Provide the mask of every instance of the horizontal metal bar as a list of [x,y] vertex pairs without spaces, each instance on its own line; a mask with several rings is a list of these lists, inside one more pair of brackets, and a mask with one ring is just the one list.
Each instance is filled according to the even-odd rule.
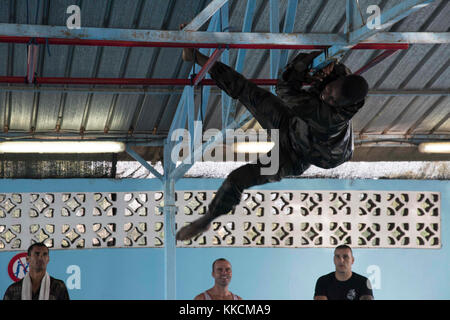
[[407,43],[359,43],[351,48],[350,50],[404,50],[409,49],[409,44]]
[[370,96],[450,96],[450,90],[370,90],[368,94]]
[[355,141],[373,141],[371,142],[380,141],[390,141],[403,140],[408,139],[406,140],[440,141],[450,141],[450,134],[412,134],[408,135],[406,134],[369,134],[365,133],[361,135],[358,135],[358,132],[355,132]]
[[27,79],[26,76],[4,76],[0,77],[0,83],[4,83],[15,84],[15,83],[20,84],[27,83]]
[[446,44],[450,43],[450,32],[380,32],[360,42],[361,43],[397,43],[420,44]]
[[[191,85],[191,79],[158,79],[136,78],[77,78],[55,77],[35,77],[35,84],[61,84],[84,85],[120,85],[125,86],[129,85],[162,86],[186,86]],[[0,83],[7,83],[14,84],[25,83],[27,77],[13,76],[2,76],[0,79]],[[257,85],[275,85],[277,81],[276,79],[249,79]],[[198,85],[216,85],[213,79],[203,79]]]
[[0,36],[28,37],[37,38],[51,38],[89,40],[102,40],[123,41],[144,42],[163,43],[166,47],[171,45],[182,45],[198,43],[205,44],[215,44],[219,43],[226,44],[257,44],[309,45],[331,45],[336,42],[345,43],[345,39],[341,36],[337,34],[287,34],[253,33],[208,32],[194,31],[190,32],[182,31],[147,30],[129,29],[101,28],[92,28],[88,27],[79,29],[68,29],[64,26],[26,25],[28,24],[8,24],[2,23],[0,26]]
[[[176,42],[154,41],[147,41],[139,42],[135,41],[101,40],[77,39],[40,38],[35,38],[37,44],[44,44],[47,40],[49,45],[66,45],[89,46],[135,47],[155,47],[178,48],[200,48],[213,49],[221,47],[226,47],[232,49],[302,49],[306,50],[323,49],[330,45],[298,44],[287,44],[265,43],[237,43],[233,43],[198,42]],[[12,37],[8,36],[0,36],[0,43],[20,43],[27,44],[33,37],[22,37],[16,36]],[[209,39],[212,41],[215,39]]]
[[[450,134],[418,134],[414,135],[394,134],[369,134],[357,135],[357,132],[355,135],[355,144],[366,144],[370,143],[374,144],[378,143],[389,142],[416,143],[429,142],[450,141]],[[6,137],[2,134],[0,137],[0,141],[60,141],[58,142],[67,141],[106,141],[104,140],[124,142],[130,147],[133,146],[143,146],[150,147],[163,146],[164,142],[163,138],[156,140],[143,142],[138,139],[119,137],[121,138],[113,138],[109,137],[99,138],[81,138],[80,135],[69,138],[54,137],[49,137],[22,135],[15,134],[13,139],[10,134]],[[211,147],[215,145],[213,141],[212,144],[207,143],[202,146],[203,150]],[[246,121],[242,121],[236,124],[239,128]],[[190,165],[184,165],[185,169]],[[233,143],[227,140],[226,143]]]
[[11,139],[11,137],[6,138],[0,136],[0,141],[31,141],[36,142],[34,141],[49,142],[72,142],[76,141],[89,142],[114,141],[121,142],[125,142],[127,146],[137,146],[154,147],[163,146],[164,141],[161,139],[149,141],[140,141],[138,140],[134,141],[129,139],[123,138],[113,138],[109,137],[97,138],[87,138],[83,137],[81,138],[79,134],[77,137],[68,138],[54,137],[48,137],[44,138],[39,136],[35,137],[26,136],[22,138],[16,137],[15,139]]
[[[255,43],[249,44],[231,44],[209,43],[178,43],[156,42],[117,41],[111,40],[91,40],[79,39],[35,38],[35,43],[44,45],[46,42],[50,45],[66,45],[85,46],[140,47],[157,47],[180,48],[203,48],[210,49],[226,47],[232,49],[291,49],[320,50],[329,47],[329,45],[292,45],[270,44],[259,44]],[[394,43],[396,37],[388,36],[385,37],[387,42],[383,43],[369,42],[362,42],[352,47],[351,50],[408,49],[408,43],[404,42]],[[18,37],[0,36],[0,43],[13,43],[26,44],[33,38],[29,37]],[[441,43],[439,37],[435,38],[436,43]],[[423,35],[422,38],[425,39],[427,35]]]
[[382,140],[374,142],[369,140],[370,141],[366,141],[360,140],[362,141],[355,141],[355,143],[354,143],[356,147],[389,147],[391,148],[396,147],[394,148],[403,147],[415,147],[423,141],[420,142],[411,140],[400,140],[396,141],[386,140],[387,141]]
[[161,139],[147,142],[132,141],[125,139],[123,139],[125,143],[129,146],[134,146],[153,147],[161,147],[164,145],[164,141],[161,137]]
[[[98,140],[96,141],[109,140],[137,143],[149,143],[153,146],[153,141],[158,140],[162,140],[166,138],[166,134],[149,134],[141,133],[133,134],[133,136],[126,136],[128,132],[116,132],[113,134],[109,133],[105,135],[103,131],[93,132],[87,132],[82,136],[80,135],[79,130],[74,130],[74,132],[58,132],[52,131],[40,132],[32,134],[22,131],[16,130],[12,132],[10,131],[6,133],[0,133],[0,139],[7,140],[16,140],[20,139],[24,140],[29,139],[33,140],[40,139],[47,141],[52,140],[65,140],[69,141],[78,140]],[[157,146],[161,145],[160,141]]]
[[[345,36],[339,34],[303,33],[273,33],[233,32],[173,31],[103,28],[92,28],[70,29],[60,26],[54,26],[0,23],[0,41],[6,42],[23,41],[23,38],[36,38],[37,43],[43,43],[47,37],[50,44],[97,45],[105,46],[109,45],[120,46],[198,47],[211,48],[217,48],[219,44],[226,45],[230,48],[279,49],[301,49],[305,46],[317,46],[348,45]],[[450,43],[450,32],[401,32],[399,33],[378,33],[361,42],[368,43]]]
[[[0,86],[0,92],[41,92],[48,93],[52,92],[59,93],[87,93],[110,94],[141,95],[180,95],[183,93],[183,89],[179,88],[159,88],[155,89],[149,88],[145,89],[131,88],[75,88],[53,87],[41,87],[29,86],[25,87],[7,86]],[[368,96],[450,96],[450,90],[429,90],[371,90],[368,92]],[[219,89],[212,89],[210,92],[215,95],[221,95],[222,91]],[[195,93],[200,95],[200,89],[194,89]]]

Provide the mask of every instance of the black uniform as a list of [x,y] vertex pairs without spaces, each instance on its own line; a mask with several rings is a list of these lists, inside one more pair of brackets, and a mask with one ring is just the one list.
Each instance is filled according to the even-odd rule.
[[371,287],[370,281],[365,277],[354,272],[352,272],[351,278],[345,281],[341,281],[337,280],[335,276],[335,272],[332,272],[319,278],[316,283],[315,292],[314,296],[326,296],[330,300],[359,300],[361,296],[365,295],[369,295],[373,297],[373,293]]
[[238,99],[249,111],[264,129],[279,129],[279,171],[272,175],[261,175],[261,168],[265,166],[258,162],[245,165],[231,172],[217,192],[215,197],[209,206],[208,212],[214,217],[227,213],[239,203],[243,191],[252,186],[278,181],[287,176],[299,176],[312,164],[322,168],[333,168],[343,163],[351,158],[353,151],[353,141],[351,119],[354,115],[363,105],[364,101],[356,104],[343,107],[333,107],[323,102],[319,97],[321,91],[326,84],[350,73],[350,70],[340,63],[335,66],[332,73],[320,83],[312,86],[308,91],[303,88],[301,84],[307,77],[307,67],[311,60],[311,55],[305,54],[300,54],[290,63],[286,67],[279,77],[276,90],[278,97],[268,91],[257,86],[225,64],[218,62],[211,68],[210,73],[218,86],[234,99]]

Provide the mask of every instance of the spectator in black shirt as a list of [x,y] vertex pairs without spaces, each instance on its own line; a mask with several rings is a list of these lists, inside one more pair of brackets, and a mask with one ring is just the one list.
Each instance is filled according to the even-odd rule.
[[46,270],[49,262],[49,249],[44,243],[33,243],[28,249],[26,259],[29,265],[29,270],[23,279],[10,285],[7,289],[4,295],[4,300],[69,300],[69,296],[68,291],[63,281],[49,276]]
[[336,268],[335,272],[332,272],[319,278],[316,283],[314,298],[316,300],[373,300],[373,293],[371,288],[371,284],[369,279],[352,271],[352,266],[354,262],[354,258],[350,247],[346,245],[341,245],[336,248],[334,254],[334,263]]

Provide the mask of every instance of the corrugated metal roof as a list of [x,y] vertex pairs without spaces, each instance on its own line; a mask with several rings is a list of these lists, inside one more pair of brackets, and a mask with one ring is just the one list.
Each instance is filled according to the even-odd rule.
[[[57,136],[56,128],[60,127],[60,132],[72,133],[80,137],[84,134],[114,135],[123,137],[140,134],[166,135],[171,123],[180,98],[179,86],[175,93],[159,94],[88,93],[88,89],[120,89],[120,86],[70,86],[42,85],[41,88],[63,89],[67,91],[34,91],[28,87],[21,91],[0,91],[0,119],[4,137],[12,133],[38,133]],[[178,30],[180,24],[191,21],[210,1],[204,0],[95,0],[74,0],[30,1],[27,15],[27,0],[0,1],[0,23],[35,24],[65,26],[68,15],[65,11],[72,3],[81,6],[82,27],[170,30]],[[182,61],[180,48],[137,48],[52,45],[48,48],[39,45],[37,75],[47,77],[187,78],[191,65]],[[353,123],[356,136],[366,139],[374,134],[381,135],[439,134],[450,136],[450,103],[448,95],[436,96],[417,95],[413,96],[370,96],[364,107],[355,117]],[[426,45],[413,43],[408,50],[401,50],[363,74],[372,90],[414,90],[449,89],[449,44]],[[330,1],[304,0],[299,3],[293,32],[332,33],[343,32],[345,19],[345,0]],[[388,31],[412,31],[449,32],[450,1],[436,0],[431,4],[393,25]],[[0,75],[21,76],[26,75],[26,44],[0,44]],[[250,78],[269,78],[269,50],[248,50],[243,74]],[[379,54],[379,50],[357,50],[348,52],[342,60],[351,70],[355,71]],[[269,0],[257,0],[252,30],[255,32],[269,32]],[[242,30],[246,1],[230,0],[230,29],[233,33]],[[205,119],[206,127],[221,128],[221,112],[219,95],[213,95]],[[374,3],[384,10],[395,6],[401,0],[359,0],[362,9]],[[280,0],[280,17],[284,17],[288,0]],[[234,63],[238,50],[230,50],[230,63]],[[290,58],[299,51],[290,50]],[[35,18],[38,3],[39,7],[37,22]],[[172,89],[157,87],[157,91]],[[71,92],[82,88],[85,92]],[[364,19],[369,15],[363,11]]]

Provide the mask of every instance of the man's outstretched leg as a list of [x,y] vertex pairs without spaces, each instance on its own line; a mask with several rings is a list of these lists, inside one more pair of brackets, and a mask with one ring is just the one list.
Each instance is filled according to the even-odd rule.
[[[283,101],[266,90],[258,87],[224,64],[216,62],[210,70],[211,77],[215,80],[217,85],[231,97],[240,101],[251,113],[264,129],[274,129],[279,130],[279,156],[278,169],[275,174],[262,174],[263,165],[259,163],[248,164],[233,171],[227,178],[217,192],[215,197],[209,206],[207,212],[204,216],[178,231],[176,240],[187,240],[207,230],[214,219],[232,210],[240,201],[242,192],[249,187],[277,181],[288,175],[298,175],[308,168],[308,164],[304,163],[296,157],[295,161],[292,161],[293,152],[288,131],[290,119],[292,115],[290,110]],[[183,60],[191,61],[195,59],[196,63],[203,66],[209,58],[196,51],[185,48],[183,52]]]
[[294,165],[289,156],[290,153],[283,152],[284,149],[280,151],[280,155],[278,171],[272,175],[267,175],[261,174],[261,169],[265,167],[259,163],[255,163],[247,164],[234,170],[230,173],[217,192],[214,198],[208,207],[207,213],[203,217],[184,227],[177,232],[176,240],[187,240],[208,230],[212,221],[218,217],[227,213],[235,208],[240,202],[243,191],[253,186],[279,181],[284,177],[290,175],[301,175],[310,165],[306,163],[299,162]]
[[263,184],[272,181],[278,181],[281,179],[278,175],[270,176],[265,176],[260,174],[261,165],[257,164],[247,164],[237,169],[230,173],[217,192],[214,198],[208,207],[207,213],[202,217],[178,231],[176,237],[177,240],[186,240],[204,232],[209,229],[211,223],[214,219],[231,211],[240,201],[243,191],[251,186]]

